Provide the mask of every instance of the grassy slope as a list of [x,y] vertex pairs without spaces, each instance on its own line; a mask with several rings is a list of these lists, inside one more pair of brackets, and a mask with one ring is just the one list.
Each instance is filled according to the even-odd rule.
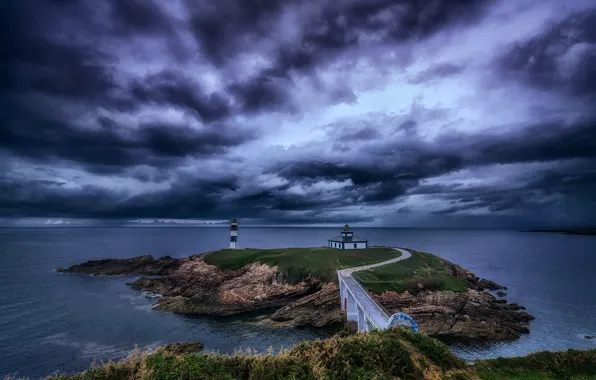
[[570,350],[566,352],[540,352],[524,357],[491,359],[477,362],[474,367],[480,378],[484,380],[498,380],[502,379],[517,380],[596,380],[596,350],[584,351]]
[[452,355],[446,346],[435,340],[420,334],[416,335],[404,329],[392,329],[382,332],[378,331],[366,334],[356,334],[343,338],[333,338],[321,341],[304,342],[277,355],[247,355],[189,354],[182,356],[176,356],[160,352],[133,357],[116,364],[109,364],[72,376],[57,376],[53,379],[99,380],[104,379],[158,379],[162,380],[193,379],[340,379],[423,379],[436,378],[437,374],[448,376],[453,379],[458,379],[450,376],[460,372],[466,374],[470,371],[461,360]]
[[543,352],[520,358],[487,360],[478,362],[470,367],[453,355],[445,345],[423,334],[415,334],[406,329],[394,328],[389,330],[355,334],[342,338],[332,338],[327,340],[301,343],[277,355],[237,354],[233,355],[201,354],[176,355],[160,351],[150,354],[134,355],[116,364],[111,363],[71,376],[58,375],[51,379],[101,380],[142,379],[176,380],[181,379],[332,379],[347,379],[472,380],[563,380],[596,380],[596,351]]
[[238,250],[225,249],[205,254],[204,258],[207,263],[225,269],[237,269],[254,262],[258,262],[272,266],[278,266],[278,271],[286,273],[290,282],[298,282],[310,276],[319,278],[328,282],[336,280],[336,270],[344,268],[369,264],[389,260],[402,254],[390,248],[380,247],[356,250],[340,250],[324,247],[315,247],[313,248],[252,249]]
[[391,264],[374,268],[369,270],[354,273],[354,277],[360,281],[369,291],[380,294],[384,291],[392,290],[400,293],[406,291],[415,294],[420,291],[418,284],[421,283],[425,289],[434,290],[448,290],[456,292],[465,292],[468,288],[466,281],[456,278],[446,271],[445,266],[446,261],[431,254],[410,250],[412,257],[408,259]]

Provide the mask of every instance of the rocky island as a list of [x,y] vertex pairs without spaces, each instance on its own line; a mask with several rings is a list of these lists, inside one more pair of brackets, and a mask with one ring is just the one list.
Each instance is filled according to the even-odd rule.
[[[388,247],[373,247],[363,250],[343,251],[325,247],[309,248],[222,250],[181,258],[141,256],[128,259],[111,259],[92,261],[58,270],[67,273],[100,274],[104,275],[133,274],[152,277],[141,277],[129,285],[135,289],[160,295],[154,309],[179,313],[199,315],[228,316],[257,311],[268,311],[268,316],[261,322],[290,326],[312,326],[319,327],[342,323],[344,317],[340,309],[336,270],[384,261],[401,254]],[[450,262],[426,253],[412,251],[411,258],[368,271],[356,272],[354,276],[365,286],[390,313],[401,311],[408,313],[416,320],[422,331],[430,335],[459,338],[506,340],[518,338],[522,333],[528,332],[527,323],[533,318],[520,307],[493,296],[489,291],[504,288],[491,281],[480,279],[472,273]]]

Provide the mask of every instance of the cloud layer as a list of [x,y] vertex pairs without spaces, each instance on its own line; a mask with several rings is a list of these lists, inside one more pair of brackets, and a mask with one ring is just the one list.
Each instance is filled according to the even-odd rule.
[[542,1],[438,0],[423,2],[405,0],[293,1],[226,0],[216,7],[210,1],[139,1],[41,0],[33,7],[11,0],[0,5],[0,217],[10,220],[27,217],[120,220],[184,219],[217,221],[234,216],[255,223],[303,224],[348,222],[366,225],[435,226],[478,226],[583,225],[593,223],[596,205],[596,10],[588,1]]

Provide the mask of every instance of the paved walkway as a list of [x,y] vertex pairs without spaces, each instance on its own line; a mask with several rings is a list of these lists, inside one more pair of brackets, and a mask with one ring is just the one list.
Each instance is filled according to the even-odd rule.
[[411,255],[408,251],[397,248],[393,248],[403,254],[399,257],[395,258],[383,262],[362,266],[343,269],[338,271],[339,274],[351,293],[352,293],[359,303],[374,322],[377,328],[384,329],[389,317],[381,307],[364,288],[361,284],[356,281],[352,276],[353,272],[364,270],[397,262],[411,257]]

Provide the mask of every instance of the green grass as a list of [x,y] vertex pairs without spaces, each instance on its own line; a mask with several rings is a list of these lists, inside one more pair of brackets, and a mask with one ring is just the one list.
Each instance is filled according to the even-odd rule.
[[575,350],[570,350],[565,352],[540,352],[523,357],[509,358],[502,358],[478,361],[474,366],[479,377],[484,380],[498,380],[502,379],[519,380],[596,380],[596,350],[583,351]]
[[[424,335],[416,337],[409,331],[399,328],[395,328],[384,331],[376,331],[365,334],[355,334],[341,338],[337,337],[319,341],[303,342],[276,355],[268,354],[242,354],[226,355],[193,353],[195,354],[177,355],[162,351],[150,354],[137,355],[115,364],[111,363],[71,376],[58,375],[52,379],[100,380],[137,379],[179,380],[188,379],[240,379],[271,380],[292,379],[296,380],[337,379],[401,379],[424,380],[429,369],[446,375],[465,367],[463,362],[451,354],[447,348],[437,341]],[[439,362],[435,362],[435,356],[424,357],[411,342],[423,342],[425,339],[430,342],[420,344],[425,347],[436,346],[441,353]],[[442,355],[450,356],[447,361]]]
[[336,270],[351,267],[375,263],[401,256],[400,252],[390,248],[382,247],[354,250],[341,250],[325,247],[317,247],[313,248],[252,249],[237,250],[225,249],[204,254],[204,259],[208,264],[215,265],[223,269],[235,270],[254,262],[258,262],[272,266],[277,266],[279,272],[284,274],[289,281],[295,283],[310,277],[319,278],[327,282],[338,280]]
[[[449,262],[431,254],[410,250],[413,256],[405,260],[364,271],[354,273],[354,277],[370,291],[374,293],[381,294],[385,291],[395,291],[399,293],[407,291],[413,294],[417,294],[420,290],[438,290],[460,292],[464,292],[468,290],[468,286],[466,281],[455,277],[445,268]],[[422,285],[421,289],[418,284]]]
[[117,363],[110,363],[73,375],[57,375],[49,379],[62,380],[118,380],[131,379],[184,380],[188,379],[221,380],[243,379],[250,380],[279,380],[283,379],[306,380],[362,379],[459,380],[596,380],[596,350],[587,351],[543,352],[523,357],[504,359],[482,360],[470,367],[450,352],[444,344],[423,334],[415,334],[406,329],[393,328],[389,330],[355,334],[318,341],[303,342],[276,355],[270,354],[240,353],[231,355],[207,354],[198,353],[179,355],[162,350],[152,353],[137,353]]

